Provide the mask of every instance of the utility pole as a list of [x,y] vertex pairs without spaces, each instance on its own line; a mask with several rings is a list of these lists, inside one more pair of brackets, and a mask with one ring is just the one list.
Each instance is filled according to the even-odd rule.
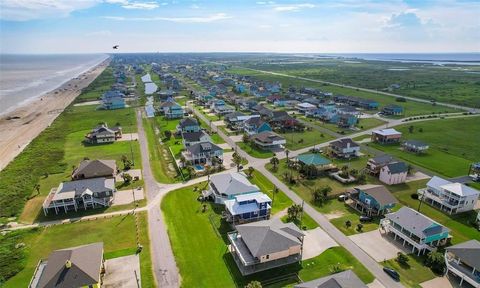
[[[134,157],[132,144],[133,138],[132,133],[130,133],[130,146],[132,162],[133,166],[135,166],[135,162]],[[131,127],[133,125],[131,121],[130,122]]]
[[302,200],[301,210],[300,219],[300,229],[302,229],[303,214],[304,212],[304,202],[306,201]]

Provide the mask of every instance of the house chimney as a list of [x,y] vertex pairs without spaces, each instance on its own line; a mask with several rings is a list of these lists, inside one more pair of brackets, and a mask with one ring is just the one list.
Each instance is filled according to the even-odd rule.
[[65,268],[67,269],[71,268],[72,264],[70,260],[67,260],[65,264]]

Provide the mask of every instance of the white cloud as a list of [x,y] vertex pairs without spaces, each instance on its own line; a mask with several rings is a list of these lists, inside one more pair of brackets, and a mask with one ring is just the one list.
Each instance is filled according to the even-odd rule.
[[256,3],[256,4],[261,5],[272,5],[276,3],[273,1],[259,1],[257,2]]
[[128,9],[151,10],[159,7],[159,4],[156,2],[129,2],[127,3],[122,5],[123,8]]
[[0,19],[14,21],[25,21],[37,19],[48,18],[67,17],[72,11],[89,8],[99,3],[99,0],[20,0],[22,1],[14,0],[2,0],[0,3]]
[[307,3],[302,3],[304,4],[286,5],[278,6],[274,7],[274,11],[281,12],[297,12],[303,9],[308,8],[312,8],[317,7],[313,4]]
[[216,13],[218,14],[213,14],[209,16],[201,17],[130,17],[108,16],[104,16],[103,18],[111,20],[124,21],[166,21],[180,23],[208,23],[228,19],[233,18],[224,13]]

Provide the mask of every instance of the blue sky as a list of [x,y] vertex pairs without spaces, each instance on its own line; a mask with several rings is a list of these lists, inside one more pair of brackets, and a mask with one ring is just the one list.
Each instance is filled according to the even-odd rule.
[[246,1],[116,0],[1,0],[0,5],[0,53],[80,53],[111,52],[111,45],[120,44],[120,52],[151,52],[162,51],[177,52],[239,51],[266,52],[421,52],[480,52],[480,1],[458,1],[450,0],[428,1],[373,1],[357,1],[349,0],[327,1]]

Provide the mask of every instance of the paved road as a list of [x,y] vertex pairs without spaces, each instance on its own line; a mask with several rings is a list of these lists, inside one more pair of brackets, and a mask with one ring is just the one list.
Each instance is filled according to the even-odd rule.
[[142,120],[141,108],[137,110],[137,125],[142,162],[144,183],[148,202],[153,205],[148,205],[148,217],[149,233],[152,261],[154,274],[158,287],[170,287],[175,288],[180,286],[180,278],[168,235],[166,225],[159,204],[162,198],[166,193],[165,189],[169,186],[161,187],[155,180],[152,173],[149,159],[148,146]]
[[[391,97],[396,97],[394,98],[402,97],[409,100],[424,103],[431,104],[430,100],[412,97],[396,94],[375,90],[371,89],[363,88],[347,85],[340,84],[331,82],[314,79],[275,72],[256,69],[243,67],[241,66],[236,66],[236,67],[253,71],[267,74],[286,77],[295,79],[327,84],[334,86],[342,87],[347,88],[354,89],[367,92],[375,93]],[[443,106],[451,108],[463,110],[475,113],[480,113],[480,109],[458,105],[448,103],[440,102],[436,102],[436,105]]]

